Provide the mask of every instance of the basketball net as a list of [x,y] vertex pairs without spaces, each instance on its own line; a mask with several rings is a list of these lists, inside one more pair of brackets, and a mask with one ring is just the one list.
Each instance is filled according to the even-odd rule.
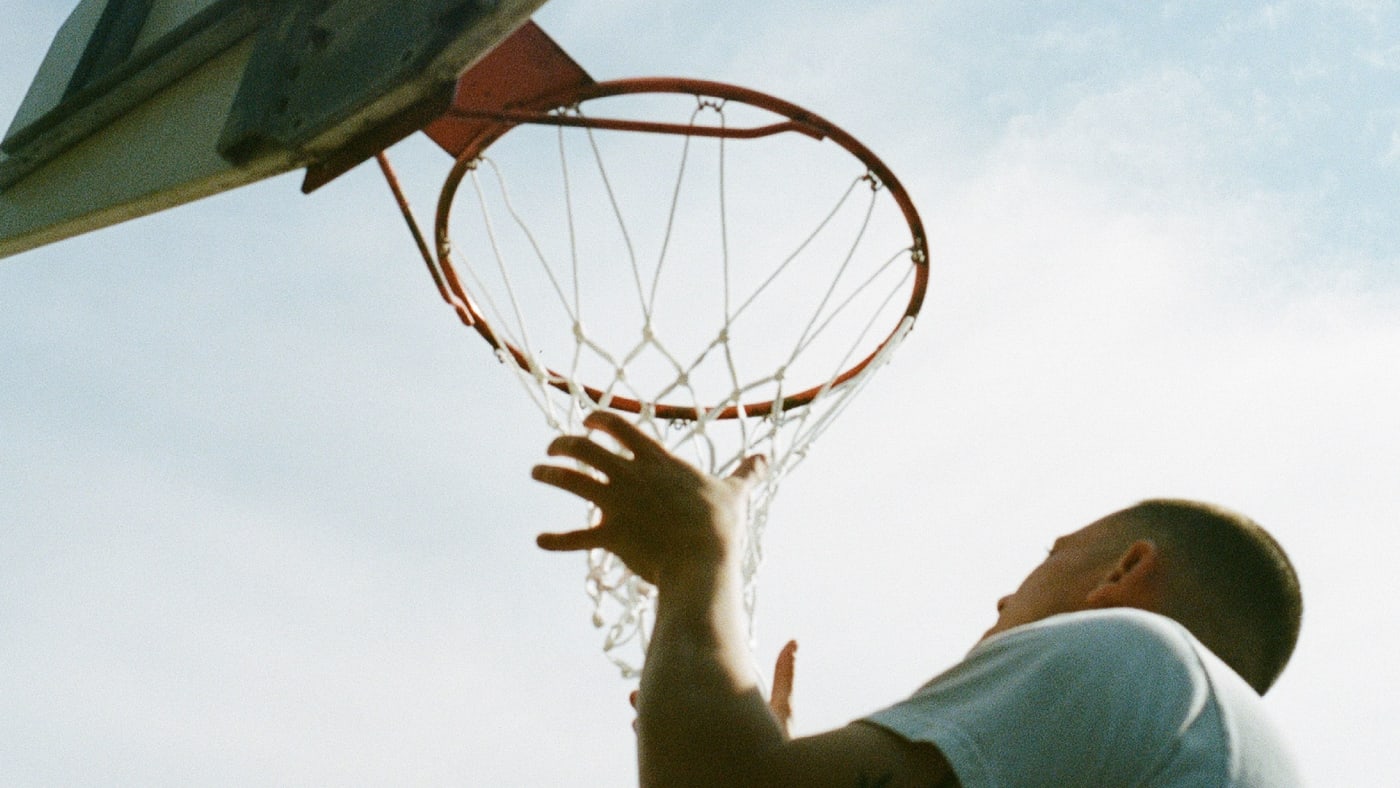
[[[672,452],[713,475],[726,476],[747,456],[761,453],[769,459],[768,474],[752,493],[743,556],[744,599],[752,645],[763,531],[779,484],[907,336],[921,303],[927,278],[926,245],[917,215],[892,174],[859,143],[816,116],[765,95],[713,83],[645,80],[594,86],[589,93],[522,112],[498,113],[500,126],[460,156],[439,198],[435,255],[428,248],[384,155],[379,159],[443,297],[492,347],[557,433],[578,434],[588,413],[605,408],[624,412]],[[584,580],[595,626],[604,631],[603,651],[629,678],[639,671],[650,637],[656,591],[608,552],[590,551]]]

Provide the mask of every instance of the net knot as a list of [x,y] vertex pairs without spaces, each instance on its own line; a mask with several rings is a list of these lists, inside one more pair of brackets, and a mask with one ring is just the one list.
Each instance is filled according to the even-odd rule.
[[710,109],[722,113],[727,101],[724,99],[697,95],[697,109]]

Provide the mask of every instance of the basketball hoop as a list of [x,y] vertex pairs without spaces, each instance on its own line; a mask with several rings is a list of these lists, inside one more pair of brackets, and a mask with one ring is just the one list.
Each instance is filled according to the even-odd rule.
[[[711,473],[724,475],[752,452],[769,456],[769,475],[752,500],[745,562],[746,598],[752,635],[755,579],[767,509],[782,478],[905,338],[922,306],[928,280],[927,243],[919,216],[904,188],[888,167],[850,134],[800,107],[755,91],[704,80],[636,79],[583,85],[507,107],[477,110],[454,107],[440,123],[458,123],[464,140],[438,200],[433,244],[430,248],[383,153],[378,158],[443,300],[513,369],[554,430],[580,432],[583,415],[602,407],[627,413],[674,451]],[[630,676],[637,666],[617,650],[630,643],[645,651],[654,591],[608,554],[590,554],[587,584],[597,626],[608,628],[603,650]],[[507,173],[531,185],[528,190],[508,188]]]

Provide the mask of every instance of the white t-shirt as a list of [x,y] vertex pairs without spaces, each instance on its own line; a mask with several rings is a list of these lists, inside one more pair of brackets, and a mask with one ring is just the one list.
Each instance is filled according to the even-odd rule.
[[931,681],[907,700],[865,719],[914,741],[932,742],[941,751],[965,788],[988,786],[1093,786],[1225,786],[1253,788],[1300,784],[1280,736],[1267,718],[1261,700],[1249,685],[1173,620],[1144,611],[1118,608],[1058,615],[1000,633],[978,644],[962,662]]

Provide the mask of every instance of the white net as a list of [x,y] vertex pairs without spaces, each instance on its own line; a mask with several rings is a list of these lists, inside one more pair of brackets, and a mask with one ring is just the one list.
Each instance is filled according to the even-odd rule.
[[[438,228],[444,266],[456,271],[477,312],[488,322],[502,363],[515,372],[551,427],[562,433],[580,433],[583,416],[598,407],[635,412],[635,421],[679,455],[713,474],[726,475],[748,454],[763,453],[770,461],[769,474],[752,499],[744,562],[745,600],[752,626],[763,530],[778,484],[901,342],[914,320],[906,311],[923,253],[921,240],[911,240],[910,223],[879,177],[842,147],[795,133],[736,139],[548,126],[516,127],[471,164],[454,195],[445,190],[451,220]],[[585,584],[606,654],[629,676],[637,671],[647,646],[655,591],[608,553],[590,553]],[[589,103],[590,116],[638,117],[694,126],[748,128],[776,122],[766,109],[701,97],[647,94],[612,97]]]
[[[851,380],[818,396],[812,403],[795,409],[762,417],[740,417],[737,423],[710,419],[683,422],[659,420],[650,412],[639,413],[636,420],[673,450],[716,475],[724,476],[733,471],[744,457],[758,452],[771,459],[768,474],[751,496],[743,558],[744,598],[751,642],[756,632],[757,573],[763,558],[762,541],[769,510],[781,480],[806,456],[809,447],[876,369],[882,366],[912,324],[912,318],[905,318],[905,329],[883,348],[875,360]],[[602,649],[628,678],[637,674],[647,646],[655,589],[625,567],[615,555],[599,549],[589,552],[585,588],[593,606],[593,625],[606,630]],[[538,368],[530,373],[515,367],[539,396],[549,424],[562,433],[578,433],[583,415],[599,406],[588,397],[575,395],[564,402],[549,384],[548,374]],[[596,514],[590,510],[587,521],[592,525]]]

